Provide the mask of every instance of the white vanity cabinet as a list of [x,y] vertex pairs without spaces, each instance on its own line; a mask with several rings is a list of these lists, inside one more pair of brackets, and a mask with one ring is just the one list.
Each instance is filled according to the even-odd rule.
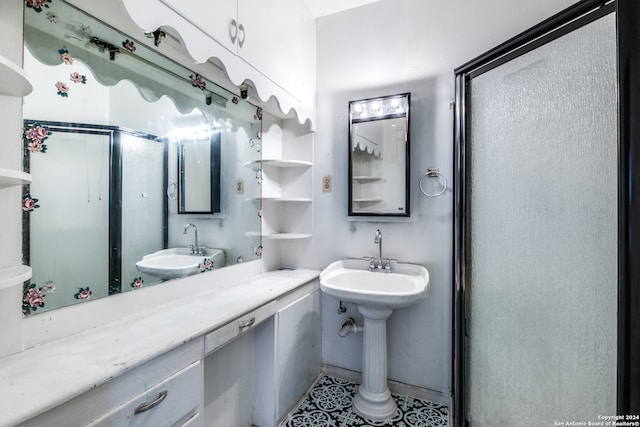
[[205,380],[204,389],[205,427],[221,427],[254,425],[262,427],[274,427],[300,399],[321,371],[321,343],[320,294],[317,281],[313,281],[269,304],[271,316],[259,322],[261,316],[259,311],[239,317],[240,323],[232,322],[235,331],[239,324],[255,318],[255,322],[248,329],[207,356],[204,361]]
[[201,359],[202,355],[202,339],[197,339],[156,358],[45,413],[20,425],[20,427],[53,426],[127,427],[134,426],[174,427],[187,425],[193,427],[202,425],[203,371]]
[[310,293],[281,301],[280,307],[273,318],[273,326],[271,331],[263,331],[255,336],[256,345],[260,350],[260,357],[256,363],[256,370],[263,373],[257,377],[254,387],[254,424],[263,427],[275,427],[304,395],[321,371],[321,348],[320,291],[317,289]]
[[[273,427],[300,398],[320,372],[321,334],[318,271],[301,269],[292,271],[274,271],[252,276],[243,283],[215,283],[181,279],[191,291],[202,290],[200,299],[185,298],[122,322],[116,322],[63,338],[0,359],[0,427],[98,426],[209,427],[250,426]],[[45,362],[46,369],[31,369]]]
[[279,420],[289,412],[313,382],[321,370],[321,342],[320,291],[316,290],[290,304],[276,313],[275,322],[276,335],[274,376],[276,396],[276,420]]

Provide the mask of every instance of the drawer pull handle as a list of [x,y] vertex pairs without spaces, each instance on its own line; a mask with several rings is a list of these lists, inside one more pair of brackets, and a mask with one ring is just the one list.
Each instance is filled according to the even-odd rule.
[[252,326],[255,322],[255,317],[250,318],[250,319],[239,324],[239,329],[242,331]]
[[145,412],[155,407],[164,401],[168,394],[167,390],[160,392],[158,396],[152,401],[143,403],[136,407],[134,411],[134,415]]

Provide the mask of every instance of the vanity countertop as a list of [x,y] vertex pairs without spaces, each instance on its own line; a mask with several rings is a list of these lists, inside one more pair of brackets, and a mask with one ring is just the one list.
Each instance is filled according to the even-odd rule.
[[[207,283],[208,279],[202,280],[203,284],[191,285],[192,295],[160,306],[131,315],[114,322],[25,350],[0,359],[0,426],[11,426],[30,419],[114,378],[149,360],[218,328],[246,313],[277,299],[317,278],[320,271],[299,269],[267,272],[237,282]],[[177,281],[173,286],[182,285]]]

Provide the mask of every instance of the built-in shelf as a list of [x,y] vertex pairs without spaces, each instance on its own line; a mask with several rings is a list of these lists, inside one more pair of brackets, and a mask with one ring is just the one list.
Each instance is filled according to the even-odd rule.
[[300,197],[271,197],[267,196],[265,197],[257,197],[248,199],[246,200],[253,201],[259,201],[263,202],[264,201],[287,202],[312,202],[312,198]]
[[382,181],[384,178],[380,176],[355,176],[351,178],[355,181],[357,181],[363,183],[379,181]]
[[30,184],[32,181],[31,175],[23,172],[10,169],[6,169],[0,168],[0,189],[1,189],[17,185]]
[[311,238],[313,234],[307,233],[275,233],[271,234],[265,234],[261,237],[266,240],[287,240],[306,239]]
[[247,237],[259,237],[265,240],[288,240],[303,239],[307,239],[312,237],[312,233],[270,233],[250,232],[246,232],[245,235]]
[[353,202],[362,203],[375,203],[380,202],[383,200],[380,198],[360,198],[356,199],[353,199]]
[[245,166],[251,168],[259,167],[261,165],[268,165],[283,168],[290,168],[294,167],[299,168],[307,168],[312,166],[312,162],[308,161],[298,160],[292,160],[270,159],[263,159],[261,160],[256,160],[245,163]]
[[10,96],[23,97],[32,92],[33,86],[22,69],[17,65],[4,56],[0,55],[0,95]]
[[32,271],[31,267],[22,265],[15,265],[17,266],[12,266],[0,268],[0,290],[7,288],[14,285],[20,284],[32,277]]

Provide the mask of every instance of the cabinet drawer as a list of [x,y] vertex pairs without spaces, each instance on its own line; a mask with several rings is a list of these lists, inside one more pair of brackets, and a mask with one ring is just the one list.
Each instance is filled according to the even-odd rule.
[[265,305],[232,321],[210,333],[205,336],[205,356],[211,353],[225,344],[247,331],[248,331],[266,319],[274,314],[276,303],[273,301]]
[[190,419],[199,409],[201,394],[201,383],[203,374],[201,362],[197,361],[111,412],[98,419],[88,426],[93,427],[107,427],[124,426],[128,427],[139,426],[170,427]]
[[197,413],[183,423],[179,425],[181,426],[179,427],[201,427],[203,424],[203,417],[199,414],[201,413]]

